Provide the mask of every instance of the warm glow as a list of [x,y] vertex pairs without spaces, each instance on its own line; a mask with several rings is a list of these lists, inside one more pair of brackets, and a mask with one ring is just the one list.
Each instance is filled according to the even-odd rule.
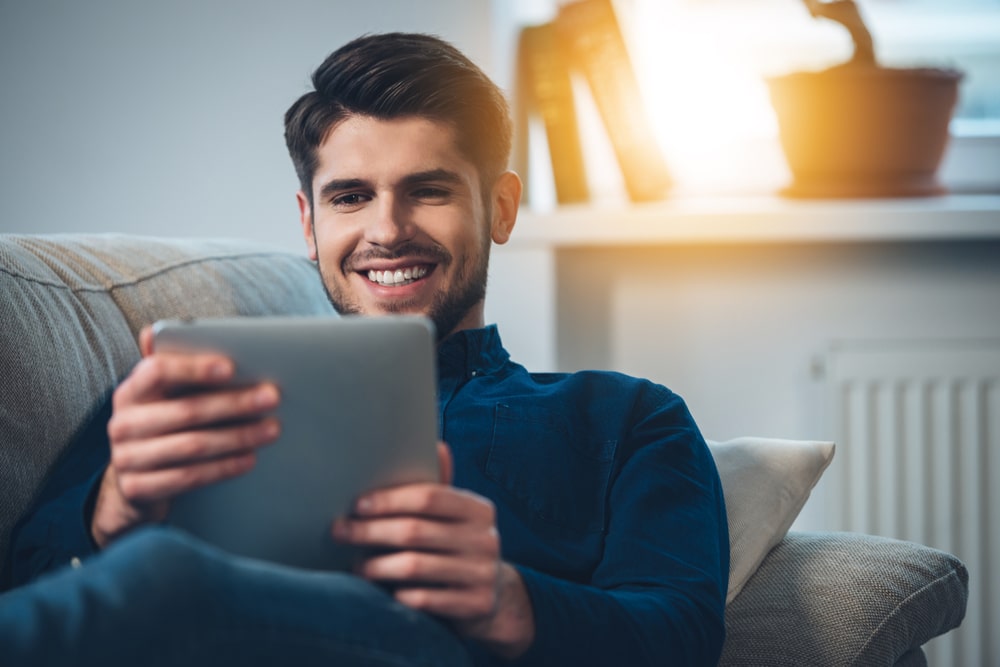
[[[791,176],[778,140],[777,121],[770,101],[766,78],[798,71],[823,69],[850,59],[852,48],[848,32],[831,21],[814,20],[800,0],[613,0],[657,144],[661,147],[675,183],[672,194],[771,193],[789,184]],[[1000,53],[1000,11],[994,0],[932,1],[862,0],[858,1],[875,39],[876,55],[883,65],[956,67],[965,71],[956,118],[978,120],[1000,118]],[[621,177],[603,125],[584,84],[577,89],[577,106],[592,200],[621,199]],[[553,19],[557,5],[573,0],[514,0],[520,13],[537,21]],[[533,139],[534,163],[545,163],[544,135]],[[534,187],[532,197],[536,203],[544,188]]]
[[657,55],[646,55],[650,63],[697,63],[697,66],[653,67],[645,71],[644,89],[645,99],[657,139],[673,167],[680,184],[696,188],[709,183],[732,180],[732,169],[753,159],[753,155],[733,153],[736,149],[746,151],[751,140],[776,136],[776,126],[764,83],[756,72],[721,43],[708,43],[692,33],[680,33],[667,40],[647,43],[657,47]]
[[[672,168],[679,190],[693,192],[777,187],[787,179],[787,170],[776,144],[777,126],[765,83],[766,55],[753,47],[762,35],[776,28],[765,21],[765,12],[736,11],[731,6],[692,9],[687,2],[635,2],[631,20],[626,23],[636,67],[656,136]],[[799,8],[793,5],[788,10],[792,17]]]
[[[768,191],[788,181],[789,174],[777,140],[777,126],[765,78],[795,71],[822,69],[849,59],[852,49],[847,31],[831,21],[813,20],[799,0],[617,0],[618,8],[656,136],[672,169],[680,192]],[[955,66],[967,71],[958,116],[996,117],[1000,102],[995,92],[998,81],[1000,14],[992,3],[974,0],[959,3],[864,1],[858,2],[875,38],[876,55],[883,64],[895,66]]]

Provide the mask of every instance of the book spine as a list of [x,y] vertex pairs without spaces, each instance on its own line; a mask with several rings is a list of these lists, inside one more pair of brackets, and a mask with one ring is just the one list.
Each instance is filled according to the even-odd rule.
[[604,123],[621,170],[630,199],[637,202],[662,199],[670,188],[672,181],[665,161],[658,147],[642,102],[638,84],[614,8],[612,0],[580,0],[561,6],[555,21],[560,39],[571,56],[571,65],[579,67],[587,81],[599,113]]
[[554,24],[547,23],[523,28],[520,35],[519,54],[519,70],[524,86],[528,110],[540,116],[545,129],[552,169],[557,201],[561,203],[583,202],[590,198],[569,69],[556,36]]

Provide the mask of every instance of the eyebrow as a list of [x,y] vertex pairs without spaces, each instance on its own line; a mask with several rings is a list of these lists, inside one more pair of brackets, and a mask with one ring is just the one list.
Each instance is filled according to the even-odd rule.
[[[455,172],[440,168],[405,175],[399,184],[404,187],[412,187],[419,184],[434,182],[440,182],[458,185],[463,183],[463,179]],[[360,178],[348,178],[344,179],[334,179],[324,184],[319,191],[319,197],[324,200],[332,197],[335,193],[347,190],[370,187],[370,182]]]
[[401,184],[405,186],[411,186],[423,183],[432,182],[441,182],[458,185],[462,183],[463,179],[455,172],[441,168],[410,174],[402,179]]

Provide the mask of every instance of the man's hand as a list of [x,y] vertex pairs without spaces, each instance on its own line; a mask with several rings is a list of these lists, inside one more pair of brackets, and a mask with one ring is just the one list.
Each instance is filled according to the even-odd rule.
[[224,388],[234,373],[232,362],[218,355],[152,354],[152,331],[147,327],[140,333],[140,348],[144,358],[113,394],[113,413],[108,426],[112,457],[102,479],[91,524],[91,533],[100,547],[140,524],[164,520],[168,512],[170,499],[184,492],[247,472],[255,463],[255,449],[276,439],[280,430],[276,419],[263,416],[275,408],[279,400],[277,389],[268,383],[240,389]]
[[514,568],[500,559],[500,542],[495,523],[495,509],[490,501],[473,493],[451,487],[451,457],[446,445],[439,443],[443,484],[412,484],[375,491],[358,499],[353,516],[338,519],[333,526],[334,537],[342,542],[375,549],[377,554],[365,558],[356,568],[357,573],[365,578],[392,586],[397,600],[406,605],[450,620],[460,633],[483,642],[504,657],[513,658],[527,650],[534,638],[534,621],[530,601],[520,576]]

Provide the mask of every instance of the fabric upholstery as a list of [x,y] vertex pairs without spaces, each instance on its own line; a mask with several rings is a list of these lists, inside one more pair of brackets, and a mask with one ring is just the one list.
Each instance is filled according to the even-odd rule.
[[722,442],[708,442],[723,484],[730,538],[730,576],[726,602],[733,600],[770,550],[781,541],[801,510],[818,480],[832,460],[835,448],[832,442],[805,441],[744,437]]
[[928,663],[926,657],[926,655],[922,649],[917,648],[911,650],[906,653],[896,662],[894,667],[927,667]]
[[964,616],[968,592],[968,571],[955,556],[911,543],[851,533],[820,533],[792,532],[766,557],[741,594],[727,607],[727,638],[720,664],[750,667],[799,667],[803,665],[892,665],[905,656],[904,664],[920,664],[922,656],[906,654],[935,636],[958,626]]
[[109,235],[0,236],[0,487],[0,567],[7,551],[10,529],[31,501],[35,489],[64,446],[107,392],[129,371],[139,358],[136,338],[141,327],[158,319],[219,315],[316,314],[333,312],[309,259],[262,246],[232,241],[172,240]]

